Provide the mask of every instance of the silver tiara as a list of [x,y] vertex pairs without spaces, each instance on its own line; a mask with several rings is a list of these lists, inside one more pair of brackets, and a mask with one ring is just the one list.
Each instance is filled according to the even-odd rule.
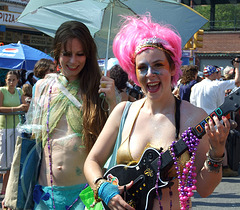
[[155,36],[151,38],[146,38],[141,41],[137,46],[135,51],[135,55],[137,55],[142,49],[143,48],[149,47],[160,48],[162,44],[163,45],[169,45],[167,41],[159,38]]

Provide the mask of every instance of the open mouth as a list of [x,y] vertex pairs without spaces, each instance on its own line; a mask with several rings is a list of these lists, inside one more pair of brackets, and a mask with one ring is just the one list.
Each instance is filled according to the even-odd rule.
[[77,67],[72,67],[68,66],[68,69],[71,71],[76,71],[78,69],[78,65]]
[[158,91],[160,87],[160,82],[152,82],[154,83],[149,83],[147,84],[147,88],[150,93],[154,93]]

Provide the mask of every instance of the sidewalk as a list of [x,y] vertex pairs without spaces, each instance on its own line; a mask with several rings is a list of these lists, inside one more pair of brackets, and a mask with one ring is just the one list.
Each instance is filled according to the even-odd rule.
[[223,177],[221,182],[217,187],[213,193],[207,198],[201,198],[195,191],[194,198],[192,199],[193,205],[193,210],[204,210],[202,209],[209,210],[229,210],[240,209],[240,175],[237,177]]

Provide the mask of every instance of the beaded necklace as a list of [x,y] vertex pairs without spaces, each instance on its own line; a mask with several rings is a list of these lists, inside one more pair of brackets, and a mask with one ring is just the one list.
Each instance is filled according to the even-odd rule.
[[182,210],[189,209],[190,199],[193,195],[193,190],[196,190],[196,185],[195,185],[197,181],[196,178],[197,175],[195,171],[196,171],[196,167],[194,165],[196,155],[197,147],[200,141],[199,140],[192,132],[191,128],[189,127],[186,131],[182,133],[181,137],[188,147],[188,151],[191,153],[191,157],[189,161],[186,164],[181,173],[179,164],[175,155],[174,151],[174,147],[173,147],[176,142],[176,141],[172,142],[170,149],[172,155],[174,159],[174,163],[178,178],[179,182],[179,186],[178,188],[179,194],[179,198],[181,209]]
[[51,96],[53,83],[51,86],[50,84],[49,92],[47,112],[47,123],[46,121],[47,129],[47,143],[48,147],[49,159],[50,175],[50,179],[51,187],[52,194],[53,208],[55,209],[54,193],[53,192],[53,179],[52,166],[51,149],[50,144],[50,140],[49,123],[50,112],[50,108]]
[[[53,189],[53,180],[52,163],[51,149],[50,142],[50,134],[49,123],[50,111],[50,107],[51,97],[52,89],[54,82],[54,80],[50,86],[49,91],[48,103],[47,110],[47,123],[46,121],[47,129],[47,141],[49,157],[49,161],[50,175],[51,190],[52,194],[53,208],[54,209],[56,209],[55,204]],[[73,205],[78,201],[80,197],[78,196],[70,206],[65,206],[66,210],[70,210]]]
[[[180,161],[178,161],[177,157],[176,157],[174,149],[174,144],[178,141],[173,141],[169,149],[173,159],[174,163],[173,163],[176,171],[179,184],[178,188],[179,194],[179,198],[181,210],[185,210],[190,208],[190,198],[194,195],[193,190],[196,190],[196,185],[195,185],[197,181],[196,178],[197,175],[195,171],[196,171],[196,166],[194,166],[195,159],[196,155],[197,147],[198,146],[200,141],[199,140],[192,132],[192,130],[190,126],[186,131],[182,133],[181,137],[188,147],[188,150],[190,154],[191,152],[191,157],[181,172]],[[161,205],[160,197],[157,188],[158,190],[158,180],[160,177],[161,157],[163,153],[162,151],[159,156],[158,163],[158,170],[156,184],[156,193],[158,198],[160,209],[161,210],[164,208]],[[171,189],[169,186],[170,192],[169,190],[170,197],[171,199],[172,193]],[[172,200],[170,200],[170,209],[172,209]]]

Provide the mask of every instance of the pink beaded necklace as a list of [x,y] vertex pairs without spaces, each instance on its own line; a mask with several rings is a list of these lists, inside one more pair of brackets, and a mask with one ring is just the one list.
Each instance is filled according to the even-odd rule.
[[[197,147],[198,146],[200,141],[199,140],[192,132],[191,128],[189,127],[181,136],[183,140],[186,144],[188,148],[189,153],[191,153],[191,157],[190,159],[186,164],[181,173],[180,167],[180,162],[177,158],[174,151],[174,144],[178,141],[173,141],[169,149],[173,159],[176,172],[179,183],[178,192],[179,190],[179,198],[181,210],[185,210],[190,208],[190,198],[194,195],[193,190],[196,190],[196,185],[195,185],[197,181],[196,178],[197,175],[195,171],[196,171],[196,167],[194,165],[196,155]],[[156,193],[158,198],[160,209],[161,210],[163,209],[158,191],[158,180],[160,177],[161,157],[163,153],[164,152],[161,152],[159,157],[158,164],[158,170],[156,184]],[[169,189],[170,198],[172,197],[172,193],[171,188],[170,186]],[[172,209],[172,199],[170,199],[170,209]]]

